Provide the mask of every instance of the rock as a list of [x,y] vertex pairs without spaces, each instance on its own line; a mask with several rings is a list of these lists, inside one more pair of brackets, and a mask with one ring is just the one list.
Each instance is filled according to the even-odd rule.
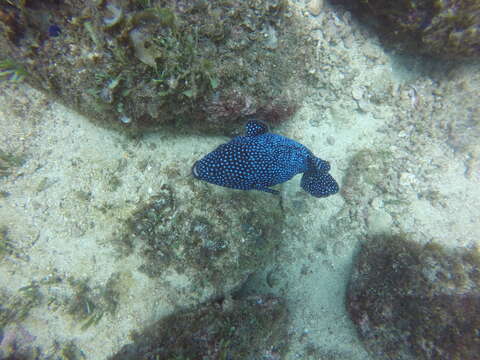
[[271,206],[277,200],[268,195],[260,196],[254,192],[229,192],[191,179],[190,190],[176,191],[174,186],[164,185],[160,192],[138,206],[115,237],[119,237],[118,245],[124,255],[136,254],[143,261],[139,269],[152,279],[160,282],[170,277],[171,291],[180,293],[176,301],[191,299],[195,304],[230,292],[244,281],[253,272],[266,263],[280,243],[283,220],[284,216],[279,206]]
[[349,313],[367,350],[375,359],[453,359],[472,360],[477,359],[480,352],[480,340],[478,333],[480,326],[480,252],[477,248],[460,251],[448,251],[438,244],[430,243],[424,246],[399,236],[377,236],[367,240],[359,253],[348,288],[346,305]]
[[307,8],[310,14],[314,16],[318,16],[320,13],[322,9],[323,5],[323,0],[312,0],[308,3]]
[[276,31],[272,26],[268,26],[266,31],[265,34],[266,39],[265,43],[265,47],[268,49],[273,50],[277,49],[278,45],[278,37]]
[[[265,106],[275,98],[294,103],[295,95],[280,92],[293,77],[302,77],[291,70],[313,55],[314,48],[306,46],[303,52],[292,51],[303,38],[303,30],[290,15],[285,0],[228,3],[218,0],[205,2],[191,1],[182,2],[182,6],[153,5],[151,1],[131,3],[123,1],[114,2],[70,0],[63,2],[1,2],[0,8],[0,75],[14,81],[22,80],[98,123],[136,133],[174,124],[204,132],[226,133],[232,131],[244,120],[237,106],[231,107],[228,100],[231,93],[239,94],[233,102],[239,105],[249,103]],[[214,106],[221,110],[230,109],[218,122]],[[107,87],[116,82],[115,92]]]
[[[410,52],[431,55],[441,58],[457,59],[466,58],[474,58],[480,54],[480,38],[479,34],[480,18],[480,0],[464,1],[445,1],[403,0],[396,1],[384,0],[375,0],[355,2],[342,0],[355,13],[359,14],[361,19],[376,18],[376,26],[379,32],[384,39],[386,44],[394,45],[396,49],[400,47]],[[371,20],[366,20],[371,24]]]
[[111,360],[156,359],[281,359],[288,347],[288,314],[284,302],[277,297],[268,296],[252,296],[242,300],[224,299],[190,310],[179,312],[159,321],[133,336],[134,342],[123,347]]
[[363,88],[359,86],[354,86],[352,90],[352,95],[353,99],[358,101],[362,99],[363,98],[364,90]]

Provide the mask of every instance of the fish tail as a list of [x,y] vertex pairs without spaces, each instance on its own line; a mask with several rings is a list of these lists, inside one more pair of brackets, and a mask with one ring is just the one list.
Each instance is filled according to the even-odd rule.
[[304,172],[301,181],[301,187],[307,192],[313,196],[318,197],[326,197],[334,194],[339,191],[339,186],[335,180],[328,172],[330,169],[330,164],[326,161],[312,155],[308,161],[308,170]]

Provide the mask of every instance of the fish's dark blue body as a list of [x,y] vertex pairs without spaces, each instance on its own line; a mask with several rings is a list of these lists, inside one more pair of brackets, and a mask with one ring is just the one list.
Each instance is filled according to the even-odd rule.
[[339,189],[338,184],[329,173],[330,167],[328,162],[316,157],[303,145],[291,139],[280,135],[269,133],[266,125],[255,120],[251,120],[246,125],[246,135],[236,137],[227,143],[223,144],[194,164],[192,170],[194,177],[217,185],[231,188],[245,190],[259,190],[271,193],[278,194],[276,190],[270,189],[270,187],[287,181],[299,173],[304,173],[300,184],[304,190],[317,197],[325,197],[337,193]]

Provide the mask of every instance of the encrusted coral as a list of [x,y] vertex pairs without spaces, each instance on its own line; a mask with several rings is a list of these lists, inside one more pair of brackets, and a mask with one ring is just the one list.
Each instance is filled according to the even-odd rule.
[[454,251],[450,251],[433,242],[423,246],[400,236],[379,236],[366,240],[359,253],[349,285],[346,304],[351,317],[367,350],[377,359],[457,359],[472,360],[477,359],[480,352],[480,339],[478,335],[480,327],[480,254],[477,248]]

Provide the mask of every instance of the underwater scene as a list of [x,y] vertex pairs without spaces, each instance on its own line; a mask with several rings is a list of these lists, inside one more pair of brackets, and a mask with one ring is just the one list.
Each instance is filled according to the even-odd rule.
[[0,0],[0,360],[244,360],[476,360],[480,354],[480,0]]

